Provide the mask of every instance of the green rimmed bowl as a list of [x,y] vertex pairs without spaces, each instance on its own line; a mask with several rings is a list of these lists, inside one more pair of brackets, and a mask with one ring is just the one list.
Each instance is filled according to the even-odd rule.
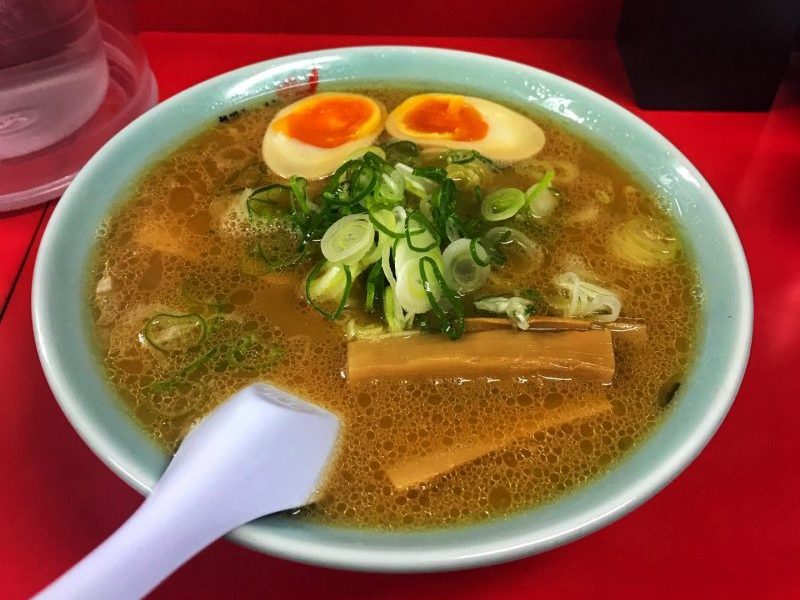
[[477,54],[417,47],[365,47],[326,50],[271,60],[224,74],[183,92],[143,115],[107,143],[80,172],[55,209],[39,249],[33,283],[33,319],[38,352],[51,388],[73,426],[101,460],[141,493],[150,491],[168,460],[130,418],[106,381],[93,352],[86,298],[88,264],[99,224],[148,164],[218,117],[268,97],[289,82],[305,81],[313,69],[318,71],[321,88],[384,81],[396,85],[426,89],[453,89],[518,105],[534,105],[605,150],[662,196],[665,208],[674,215],[697,259],[705,297],[697,356],[680,398],[662,425],[606,475],[548,505],[507,518],[471,526],[410,533],[390,533],[349,530],[275,516],[253,522],[231,533],[232,539],[277,556],[332,567],[380,571],[433,571],[486,565],[538,553],[586,535],[630,512],[672,480],[705,446],[728,411],[744,373],[752,334],[752,294],[746,260],[738,237],[716,194],[690,162],[662,136],[622,107],[570,81],[524,65]]

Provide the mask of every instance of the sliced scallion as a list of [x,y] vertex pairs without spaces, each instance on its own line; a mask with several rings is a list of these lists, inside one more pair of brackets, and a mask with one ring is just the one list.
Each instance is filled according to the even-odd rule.
[[389,332],[396,332],[403,331],[404,325],[397,317],[397,313],[396,300],[394,291],[390,286],[384,289],[383,298],[384,315]]
[[378,180],[379,173],[377,169],[364,162],[354,173],[350,180],[350,193],[352,198],[355,202],[359,202],[372,192]]
[[484,235],[485,246],[489,252],[492,262],[498,265],[504,264],[507,260],[506,253],[503,247],[512,248],[511,244],[516,244],[527,256],[526,264],[531,268],[535,268],[541,262],[542,256],[542,251],[539,245],[526,235],[520,231],[514,228],[506,226],[499,226],[491,229]]
[[[447,284],[441,271],[433,258],[426,256],[419,260],[419,275],[423,283],[423,288],[429,300],[433,312],[441,322],[441,331],[454,340],[460,338],[464,331],[464,312],[461,300],[457,295]],[[434,293],[436,289],[440,290],[440,294],[448,301],[449,306],[447,311],[442,306]],[[428,268],[434,276],[432,281],[428,275]],[[453,314],[448,316],[448,309]]]
[[396,220],[393,212],[386,209],[375,209],[377,210],[372,210],[368,213],[369,219],[375,229],[384,234],[392,238],[396,239],[404,237],[404,232],[400,231],[395,231]]
[[272,368],[278,364],[283,357],[284,353],[283,347],[277,344],[266,342],[253,332],[245,335],[232,345],[227,355],[228,363],[232,368],[251,371],[255,370],[262,371]]
[[395,166],[395,172],[399,173],[403,178],[404,184],[404,189],[421,200],[426,200],[432,195],[437,187],[437,182],[432,179],[417,174],[414,168],[402,163],[397,163]]
[[[440,238],[431,223],[421,212],[415,211],[408,215],[405,228],[405,237],[408,247],[415,252],[425,253],[439,246]],[[420,227],[412,229],[415,222]],[[422,245],[415,245],[414,238]],[[420,235],[428,232],[428,236]]]
[[[353,280],[350,268],[346,265],[332,264],[323,258],[315,266],[309,274],[306,280],[305,289],[306,298],[309,304],[322,315],[331,320],[335,320],[340,316],[347,304]],[[344,278],[344,284],[341,288],[341,293],[336,309],[332,312],[326,311],[319,301],[331,295],[329,292],[339,288],[339,274]],[[315,290],[312,288],[324,277],[328,277],[326,281]],[[326,266],[330,268],[324,276],[319,275]]]
[[284,215],[290,205],[292,196],[292,190],[287,186],[279,184],[272,184],[254,189],[247,198],[246,203],[248,214],[251,218],[270,219],[270,220],[279,218]]
[[324,257],[332,263],[353,263],[358,261],[372,248],[374,243],[375,231],[369,215],[362,213],[345,216],[336,221],[327,229],[320,242],[320,248]]
[[420,262],[423,258],[427,258],[435,264],[437,263],[432,257],[424,256],[417,260],[410,260],[399,268],[395,290],[395,296],[398,303],[405,311],[413,313],[424,313],[432,309],[431,298],[438,300],[441,296],[441,290],[434,279],[432,284],[427,286],[420,275]]
[[323,196],[331,204],[342,206],[353,206],[365,199],[373,190],[378,180],[378,170],[368,164],[362,159],[355,159],[346,162],[337,169],[332,176]]
[[413,169],[413,175],[431,180],[441,184],[447,179],[447,175],[446,170],[440,167],[419,167]]
[[204,299],[197,294],[189,290],[185,284],[181,289],[181,293],[183,297],[193,304],[204,308],[214,312],[223,312],[228,307],[228,303],[212,301],[208,299]]
[[463,191],[467,191],[483,184],[487,184],[489,181],[490,170],[482,162],[474,160],[468,163],[457,163],[449,164],[446,169],[448,177],[454,181],[459,189]]
[[144,336],[150,345],[164,353],[183,352],[200,345],[208,335],[208,327],[205,319],[200,315],[195,313],[176,315],[162,313],[154,316],[146,324],[144,330]]
[[290,177],[290,186],[293,201],[297,203],[301,213],[305,214],[310,211],[309,199],[307,190],[308,182],[306,178],[295,176]]
[[475,238],[470,241],[470,253],[472,258],[475,263],[483,267],[491,265],[491,259],[486,249],[479,239]]
[[478,153],[474,150],[456,149],[448,152],[445,158],[448,164],[465,164],[477,159]]
[[413,166],[417,163],[418,149],[416,144],[412,142],[403,140],[389,143],[384,146],[385,153],[387,162],[393,165],[399,162]]
[[[466,238],[461,238],[450,244],[444,251],[442,256],[444,265],[443,277],[450,288],[460,295],[477,290],[485,284],[490,274],[489,257],[483,247],[472,243],[476,240],[470,240]],[[483,264],[476,262],[473,257],[473,252],[480,260]]]
[[557,206],[561,195],[555,190],[550,187],[555,175],[554,170],[548,170],[540,181],[529,188],[525,193],[526,201],[531,215],[536,218],[544,218],[550,215]]
[[525,195],[521,190],[514,188],[501,188],[489,194],[482,200],[481,207],[481,213],[484,218],[489,221],[499,221],[508,219],[514,216],[525,205],[526,199]]
[[387,173],[381,173],[381,178],[375,190],[372,200],[374,204],[367,204],[367,208],[371,208],[377,204],[386,207],[397,205],[403,203],[405,188],[403,173],[395,169]]
[[366,286],[365,310],[369,312],[373,311],[376,297],[381,296],[386,279],[383,276],[381,261],[376,261],[371,268],[367,277]]

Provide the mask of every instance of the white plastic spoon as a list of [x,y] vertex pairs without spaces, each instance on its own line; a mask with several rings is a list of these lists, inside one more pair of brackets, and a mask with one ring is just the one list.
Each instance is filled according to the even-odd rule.
[[84,559],[38,595],[40,600],[109,599],[123,600],[143,597],[186,561],[212,542],[239,526],[261,516],[311,503],[337,438],[339,423],[336,416],[270,385],[254,384],[240,391],[202,420],[186,437],[163,475],[139,509],[110,537]]

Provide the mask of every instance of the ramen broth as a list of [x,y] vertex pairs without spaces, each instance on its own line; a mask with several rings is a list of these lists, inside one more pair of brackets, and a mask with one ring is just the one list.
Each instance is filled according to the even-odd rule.
[[[304,290],[309,272],[320,257],[317,245],[296,258],[297,237],[285,224],[256,226],[234,209],[245,190],[280,180],[261,161],[261,142],[268,124],[282,105],[269,102],[213,124],[149,168],[100,229],[89,296],[96,344],[108,379],[142,428],[165,449],[172,452],[192,425],[235,391],[253,381],[268,380],[338,414],[344,425],[336,458],[329,470],[321,499],[293,515],[334,525],[390,529],[410,529],[461,524],[498,517],[548,502],[608,471],[658,424],[689,368],[696,334],[700,297],[697,272],[670,219],[651,193],[608,156],[573,133],[535,113],[530,115],[545,132],[545,146],[534,158],[492,166],[485,192],[508,186],[526,190],[552,168],[560,204],[547,219],[508,220],[536,244],[535,255],[508,244],[503,268],[495,268],[482,289],[463,296],[465,316],[506,317],[479,311],[472,301],[525,288],[544,314],[559,318],[557,277],[571,272],[611,290],[621,299],[620,321],[644,326],[644,336],[612,331],[614,368],[612,384],[531,375],[454,377],[417,377],[350,380],[348,368],[348,336],[382,319],[364,310],[365,276],[355,279],[347,306],[337,320],[327,319],[309,305]],[[612,233],[641,218],[673,236],[677,249],[671,259],[649,267],[622,259],[613,250]],[[412,485],[400,485],[389,476],[398,465],[471,447],[481,448],[458,465]],[[411,93],[406,90],[369,89],[364,92],[391,110]],[[457,203],[465,221],[478,215],[478,196],[459,188]],[[442,165],[441,153],[421,151],[421,165]],[[438,335],[455,349],[462,341],[423,331],[418,336]],[[309,191],[316,194],[325,183],[310,182]],[[519,331],[512,335],[554,335]]]

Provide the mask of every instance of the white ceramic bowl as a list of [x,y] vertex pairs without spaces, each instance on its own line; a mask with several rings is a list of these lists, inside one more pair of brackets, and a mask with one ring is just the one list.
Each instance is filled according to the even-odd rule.
[[485,565],[541,552],[588,534],[626,514],[661,489],[693,459],[713,435],[733,401],[747,361],[752,329],[752,297],[747,265],[737,234],[716,195],[692,164],[661,135],[618,105],[572,82],[524,65],[477,54],[413,47],[362,47],[313,52],[259,63],[220,76],[185,91],[148,112],[112,139],[81,171],[56,208],[41,245],[34,275],[33,311],[37,348],[51,388],[76,430],[107,465],[142,493],[147,493],[162,472],[166,459],[130,418],[108,385],[93,354],[85,296],[88,262],[99,223],[136,177],[155,159],[221,115],[268,97],[291,77],[302,82],[315,67],[319,72],[321,86],[381,81],[424,89],[450,89],[536,107],[600,146],[663,196],[665,206],[679,223],[697,259],[705,295],[697,357],[680,397],[663,424],[607,474],[550,504],[509,518],[471,526],[414,533],[386,533],[340,529],[278,516],[263,519],[238,529],[230,537],[247,545],[278,556],[333,567],[382,571],[431,571]]

